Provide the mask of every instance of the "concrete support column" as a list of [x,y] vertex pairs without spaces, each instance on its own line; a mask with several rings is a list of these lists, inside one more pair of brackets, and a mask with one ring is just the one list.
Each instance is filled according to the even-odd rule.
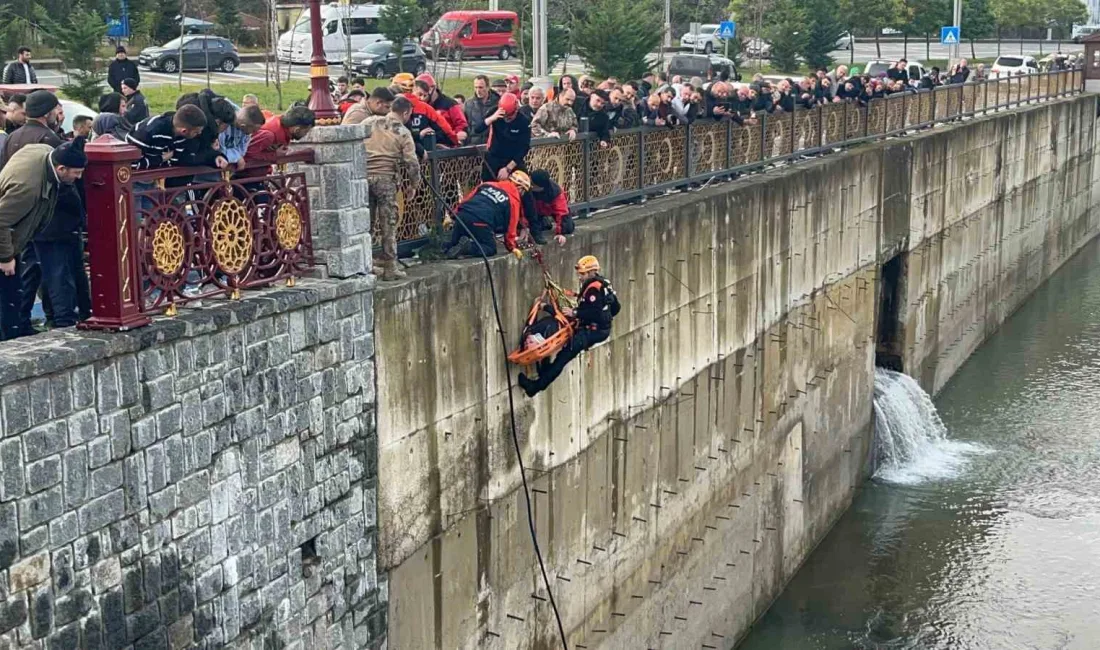
[[372,266],[372,244],[366,173],[366,154],[363,142],[369,131],[365,125],[317,127],[304,139],[294,144],[291,148],[312,148],[315,153],[314,163],[298,165],[305,173],[310,195],[312,233],[317,270],[326,277],[337,277],[341,278],[370,273]]

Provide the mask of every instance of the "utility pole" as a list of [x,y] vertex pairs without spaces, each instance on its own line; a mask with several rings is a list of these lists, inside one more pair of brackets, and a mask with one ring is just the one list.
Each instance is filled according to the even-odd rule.
[[547,0],[532,0],[532,72],[534,78],[540,79],[549,75],[548,64],[548,47]]
[[489,0],[489,11],[498,11],[499,9],[499,0]]
[[959,29],[959,37],[952,48],[952,58],[951,65],[954,65],[958,63],[960,59],[961,33],[961,0],[954,0],[953,21],[953,25]]
[[670,0],[665,0],[664,7],[664,35],[663,44],[664,48],[671,48],[671,9]]

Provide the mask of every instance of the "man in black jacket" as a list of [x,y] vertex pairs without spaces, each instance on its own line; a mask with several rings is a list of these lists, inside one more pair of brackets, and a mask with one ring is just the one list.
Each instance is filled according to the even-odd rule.
[[507,93],[500,98],[496,111],[487,117],[485,121],[489,131],[488,148],[485,157],[485,163],[482,167],[482,179],[486,181],[503,181],[508,179],[515,170],[525,170],[524,160],[530,148],[531,134],[530,121],[519,112],[519,102],[515,95]]
[[131,165],[137,170],[143,170],[191,163],[186,158],[186,141],[199,137],[207,124],[206,116],[199,107],[192,105],[184,105],[178,110],[149,118],[136,125],[133,131],[127,137],[127,141],[141,150],[143,156]]
[[959,63],[953,68],[952,73],[948,81],[949,84],[961,84],[966,82],[970,75],[970,71],[967,59],[961,59]]
[[38,83],[37,75],[31,63],[32,54],[30,48],[22,45],[17,51],[17,60],[10,63],[4,68],[2,78],[3,84],[34,84]]
[[486,124],[486,119],[497,111],[497,104],[500,98],[497,94],[490,90],[488,77],[484,75],[478,75],[474,81],[474,95],[465,103],[464,110],[468,125],[469,144],[484,144],[488,136],[488,128]]
[[61,109],[58,98],[51,92],[44,90],[38,90],[28,94],[25,104],[27,119],[24,125],[10,134],[5,144],[4,155],[4,160],[10,160],[17,151],[28,144],[47,144],[55,148],[60,145],[62,141],[57,132]]
[[552,361],[544,360],[538,363],[538,377],[532,380],[524,374],[519,375],[518,382],[529,398],[544,390],[559,376],[569,362],[582,352],[609,338],[613,319],[620,311],[621,307],[616,294],[610,282],[599,274],[600,266],[597,258],[587,254],[579,260],[575,268],[581,283],[576,310],[565,310],[566,317],[574,319],[575,334],[557,354]]
[[899,80],[908,86],[909,80],[908,63],[906,59],[902,58],[891,68],[887,72],[887,77],[894,82]]
[[15,94],[10,97],[7,107],[4,128],[5,133],[10,134],[25,124],[26,120],[25,104],[26,96],[22,94]]
[[137,65],[132,61],[127,58],[127,53],[125,47],[120,45],[116,49],[116,53],[115,60],[111,62],[108,72],[108,84],[115,92],[122,93],[122,82],[127,79],[133,79],[135,83],[134,89],[140,81],[140,73]]
[[133,78],[127,78],[122,80],[121,91],[126,99],[127,107],[124,116],[127,122],[135,125],[151,116],[144,96],[138,88],[139,84],[138,80]]
[[588,119],[588,131],[598,134],[600,148],[609,148],[611,139],[611,121],[605,109],[609,98],[606,91],[600,90],[595,90],[588,96],[587,101],[576,110],[579,120]]

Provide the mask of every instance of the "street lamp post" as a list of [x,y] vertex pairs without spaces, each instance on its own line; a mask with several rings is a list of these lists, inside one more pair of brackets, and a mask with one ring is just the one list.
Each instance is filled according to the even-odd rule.
[[312,41],[312,56],[310,64],[311,89],[308,106],[315,114],[317,125],[332,125],[339,124],[341,120],[340,115],[333,102],[329,87],[328,67],[323,45],[322,28],[320,18],[321,11],[320,0],[309,0],[310,26]]

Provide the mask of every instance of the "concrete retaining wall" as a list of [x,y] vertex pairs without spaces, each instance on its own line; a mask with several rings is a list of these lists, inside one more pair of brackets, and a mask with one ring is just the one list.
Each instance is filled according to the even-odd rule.
[[[902,280],[904,363],[932,389],[941,386],[982,337],[996,326],[1043,279],[1096,232],[1092,96],[1019,110],[904,139],[872,145],[753,178],[625,208],[583,227],[564,251],[549,251],[549,270],[561,281],[571,281],[573,261],[584,252],[598,255],[625,304],[610,341],[579,358],[548,392],[531,401],[516,392],[519,439],[529,478],[539,538],[571,647],[644,648],[733,647],[847,506],[864,475],[870,436],[876,322],[882,263],[910,250]],[[510,427],[503,359],[483,269],[478,263],[436,264],[377,292],[379,491],[379,564],[389,572],[390,648],[557,648],[555,625],[534,557]],[[502,258],[493,261],[509,347],[542,280],[533,262]]]

